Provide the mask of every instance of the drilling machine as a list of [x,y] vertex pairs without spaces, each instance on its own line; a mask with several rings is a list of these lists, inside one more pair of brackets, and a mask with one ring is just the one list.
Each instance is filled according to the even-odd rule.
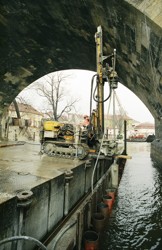
[[[96,49],[96,56],[97,74],[92,77],[91,87],[90,110],[91,123],[93,128],[93,134],[95,135],[96,141],[96,154],[99,150],[101,155],[107,156],[111,156],[120,153],[118,149],[118,143],[116,139],[111,140],[105,135],[104,124],[104,105],[107,100],[111,97],[112,93],[113,90],[117,88],[118,84],[118,76],[116,70],[115,72],[116,60],[116,48],[111,55],[105,56],[103,54],[103,41],[102,30],[101,26],[99,26],[95,35]],[[108,96],[105,99],[104,94],[104,90],[105,84],[108,84],[109,90]],[[92,98],[96,103],[96,110],[92,110]],[[111,67],[109,64],[105,63],[106,59],[111,59]],[[95,88],[94,86],[93,88],[94,83],[95,81]],[[94,92],[93,89],[94,88]]]
[[[103,51],[102,30],[101,26],[99,26],[95,35],[96,49],[96,57],[97,73],[92,78],[91,84],[90,105],[90,123],[86,130],[82,131],[78,125],[75,129],[73,125],[62,124],[58,122],[54,121],[48,121],[44,122],[43,126],[43,130],[41,132],[41,152],[54,157],[68,158],[71,159],[77,158],[81,160],[87,157],[95,157],[99,153],[104,156],[111,156],[116,153],[117,145],[117,141],[106,138],[104,132],[104,104],[110,97],[113,89],[117,88],[118,80],[118,76],[115,70],[116,58],[116,49],[111,55],[107,56],[103,56]],[[107,98],[104,98],[104,86],[106,82],[109,87],[109,93]],[[107,63],[104,67],[104,61],[109,57],[113,63],[110,67]],[[96,101],[96,109],[92,111],[92,100]],[[93,91],[94,83],[95,81],[95,87]]]

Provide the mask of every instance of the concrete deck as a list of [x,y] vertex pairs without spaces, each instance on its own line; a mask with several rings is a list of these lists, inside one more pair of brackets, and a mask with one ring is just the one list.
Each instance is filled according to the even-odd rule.
[[19,191],[24,190],[30,190],[30,189],[56,177],[64,174],[65,171],[70,170],[76,167],[81,163],[77,160],[62,159],[49,157],[45,155],[39,155],[40,146],[37,144],[32,144],[26,143],[23,145],[19,144],[12,142],[14,143],[0,143],[0,181],[1,185],[0,192],[0,204],[7,200],[15,196]]

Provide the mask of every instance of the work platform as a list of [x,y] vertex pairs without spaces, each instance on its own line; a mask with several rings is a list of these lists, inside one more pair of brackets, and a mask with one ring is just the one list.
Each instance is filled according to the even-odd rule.
[[[0,195],[0,216],[1,220],[0,227],[0,240],[17,235],[25,235],[30,236],[41,241],[46,238],[67,215],[77,203],[81,199],[87,194],[91,187],[91,180],[95,159],[81,161],[76,159],[73,160],[50,157],[45,155],[39,155],[40,145],[25,144],[21,145],[0,148],[0,180],[1,184]],[[108,160],[100,160],[97,167],[94,177],[94,183],[96,183],[104,174],[109,168],[112,162],[112,158]],[[23,250],[35,249],[33,243],[24,243]],[[6,244],[5,250],[15,249],[17,248],[11,248],[11,243]]]
[[80,163],[76,160],[74,161],[55,158],[51,158],[44,155],[39,155],[40,146],[37,144],[31,144],[25,143],[24,145],[21,143],[12,143],[8,144],[2,144],[0,151],[0,175],[1,189],[0,204],[7,200],[13,198],[19,192],[23,190],[29,190],[35,187],[53,179],[59,176],[64,175],[64,172],[74,168]]

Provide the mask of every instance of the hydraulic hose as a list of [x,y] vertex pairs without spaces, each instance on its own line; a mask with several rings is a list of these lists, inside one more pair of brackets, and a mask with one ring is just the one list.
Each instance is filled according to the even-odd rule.
[[101,101],[98,100],[95,96],[96,91],[97,87],[97,82],[94,90],[94,91],[93,93],[93,88],[94,78],[99,76],[97,75],[99,74],[96,74],[92,76],[91,82],[91,86],[90,99],[90,117],[89,115],[90,119],[90,123],[91,121],[92,107],[92,98],[93,96],[93,100],[98,103],[103,103],[107,101],[110,97],[112,92],[111,83],[110,85],[107,78],[107,80],[109,87],[109,94],[107,98]]
[[47,249],[41,242],[36,239],[29,236],[12,236],[14,237],[10,237],[5,239],[1,241],[0,240],[0,245],[6,244],[6,243],[14,241],[23,240],[28,240],[33,242],[43,250],[47,250]]
[[90,99],[90,116],[91,118],[92,110],[92,102],[93,90],[93,86],[94,78],[98,76],[98,74],[97,74],[93,75],[93,76],[91,80],[91,86]]
[[107,98],[101,101],[98,100],[95,96],[96,91],[97,87],[97,82],[95,88],[95,89],[93,93],[93,100],[97,102],[98,103],[104,103],[105,102],[110,98],[112,91],[111,85],[109,84],[108,79],[107,80],[109,87],[109,94]]

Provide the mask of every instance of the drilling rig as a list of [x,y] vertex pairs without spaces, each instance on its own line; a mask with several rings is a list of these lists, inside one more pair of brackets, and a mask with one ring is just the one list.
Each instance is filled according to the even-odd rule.
[[[53,157],[58,157],[72,159],[77,158],[81,160],[87,157],[94,157],[100,154],[104,157],[108,156],[112,156],[115,154],[117,154],[118,144],[116,140],[109,140],[109,138],[106,138],[104,128],[104,106],[105,102],[109,99],[112,93],[112,90],[117,88],[118,84],[118,76],[115,70],[116,62],[116,48],[111,55],[107,56],[103,56],[103,42],[102,29],[100,25],[95,33],[96,53],[96,74],[92,78],[91,84],[90,103],[90,124],[87,128],[83,130],[78,126],[75,127],[71,124],[64,124],[54,121],[45,121],[43,125],[43,129],[41,132],[41,152]],[[108,84],[109,92],[105,99],[104,90],[105,84]],[[92,110],[92,100],[96,101],[96,108]],[[111,66],[105,62],[108,57],[111,61]]]

